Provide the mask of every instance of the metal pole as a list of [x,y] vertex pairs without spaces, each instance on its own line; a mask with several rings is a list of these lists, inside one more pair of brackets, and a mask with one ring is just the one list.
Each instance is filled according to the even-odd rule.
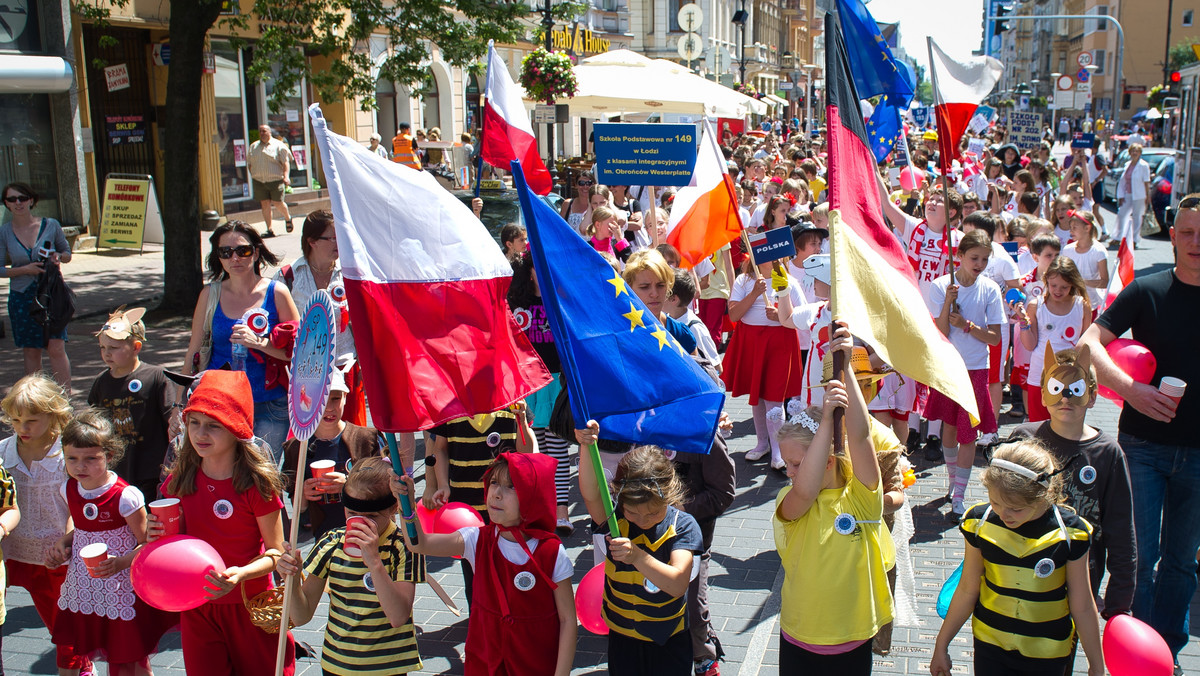
[[[552,185],[557,182],[558,176],[556,158],[555,130],[556,122],[552,122],[547,125],[548,132],[547,137],[549,148],[549,156],[550,162],[548,167],[552,180]],[[544,48],[548,53],[552,48],[552,31],[554,23],[552,12],[552,0],[545,0],[542,24],[544,28]]]
[[746,2],[742,0],[741,7],[743,14],[740,26],[740,35],[741,39],[740,50],[740,82],[744,88],[746,85],[745,79],[746,73],[745,47],[746,35],[746,27],[749,17],[745,12]]
[[1116,73],[1113,94],[1113,128],[1119,132],[1120,126],[1121,105],[1117,98],[1117,90],[1123,86],[1123,69],[1124,35],[1123,28],[1119,21],[1111,16],[1079,15],[1055,14],[1057,15],[1027,16],[1007,16],[1001,17],[990,15],[985,19],[993,22],[998,20],[1011,21],[1053,19],[1079,19],[1111,22],[1116,28],[1118,32],[1118,44],[1115,69]]

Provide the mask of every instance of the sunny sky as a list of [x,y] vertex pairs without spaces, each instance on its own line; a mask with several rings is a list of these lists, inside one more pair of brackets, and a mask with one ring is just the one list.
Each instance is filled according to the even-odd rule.
[[928,66],[927,36],[931,36],[951,56],[967,57],[981,45],[983,0],[872,0],[865,5],[878,22],[900,22],[901,46],[923,66]]

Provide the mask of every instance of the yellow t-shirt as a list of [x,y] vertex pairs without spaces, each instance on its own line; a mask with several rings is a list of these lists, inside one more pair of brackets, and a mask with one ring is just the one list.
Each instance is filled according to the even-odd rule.
[[822,193],[826,190],[827,184],[825,180],[819,176],[815,176],[812,180],[808,182],[811,195],[811,199],[815,202],[819,202]]
[[[782,590],[781,629],[791,638],[813,645],[833,645],[872,638],[893,616],[893,603],[886,574],[895,564],[895,551],[891,535],[882,522],[883,484],[872,491],[854,477],[843,488],[823,490],[806,514],[788,523],[779,518],[778,507],[792,486],[785,486],[777,497],[773,522],[775,542],[786,574]],[[876,521],[880,523],[858,523],[848,535],[839,534],[834,525],[835,519],[846,512],[859,521]]]

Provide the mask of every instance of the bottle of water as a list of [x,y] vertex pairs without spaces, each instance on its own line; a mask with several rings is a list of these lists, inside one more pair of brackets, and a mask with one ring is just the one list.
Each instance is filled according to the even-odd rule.
[[[248,349],[245,345],[231,341],[231,368],[236,371],[246,371],[246,361],[248,354]],[[234,326],[243,325],[243,321],[239,319]]]

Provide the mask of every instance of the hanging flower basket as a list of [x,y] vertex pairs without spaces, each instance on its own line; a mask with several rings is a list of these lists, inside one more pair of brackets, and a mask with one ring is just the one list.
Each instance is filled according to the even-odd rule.
[[531,99],[553,105],[556,99],[573,97],[578,87],[577,80],[572,68],[572,62],[566,54],[561,52],[549,52],[540,47],[523,58],[520,82]]

